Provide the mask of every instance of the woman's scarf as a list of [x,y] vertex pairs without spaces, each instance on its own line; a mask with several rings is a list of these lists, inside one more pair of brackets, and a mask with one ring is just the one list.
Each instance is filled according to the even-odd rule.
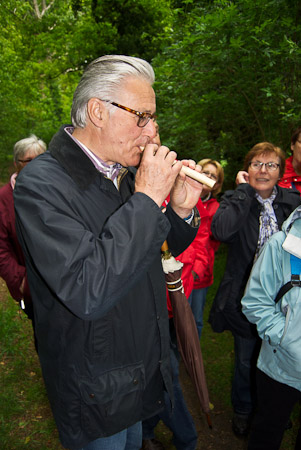
[[259,236],[256,250],[255,254],[254,261],[255,262],[259,254],[260,249],[262,248],[265,243],[275,232],[279,231],[277,221],[274,210],[272,205],[275,198],[277,194],[277,190],[275,186],[274,187],[271,195],[268,199],[264,199],[256,192],[255,196],[258,201],[262,206],[259,218]]

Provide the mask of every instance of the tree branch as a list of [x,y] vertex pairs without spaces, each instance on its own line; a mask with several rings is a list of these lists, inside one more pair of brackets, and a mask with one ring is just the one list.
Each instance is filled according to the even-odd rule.
[[48,4],[50,5],[46,5],[46,0],[43,0],[42,3],[42,7],[41,12],[37,0],[33,0],[34,8],[37,18],[41,20],[43,16],[47,11],[47,10],[51,8],[52,4],[53,5],[55,0],[53,0]]

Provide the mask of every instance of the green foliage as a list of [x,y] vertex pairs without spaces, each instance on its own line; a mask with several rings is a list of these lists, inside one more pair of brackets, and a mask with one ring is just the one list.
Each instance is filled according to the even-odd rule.
[[300,124],[301,96],[300,78],[301,52],[301,6],[299,1],[273,0],[160,0],[65,0],[0,0],[0,62],[2,70],[0,81],[1,118],[0,125],[0,150],[1,178],[8,177],[13,144],[33,132],[48,143],[61,124],[69,122],[73,92],[86,65],[96,57],[107,53],[129,54],[151,60],[157,76],[156,85],[161,141],[178,152],[180,158],[189,157],[197,160],[208,156],[222,161],[225,167],[226,182],[224,188],[230,187],[247,151],[258,141],[269,140],[288,150],[291,131]]
[[0,37],[0,63],[2,70],[0,81],[1,118],[0,125],[0,151],[5,168],[2,176],[7,173],[6,157],[12,153],[13,146],[16,141],[33,133],[40,137],[48,143],[61,124],[70,122],[70,111],[73,93],[85,66],[92,60],[101,55],[112,53],[127,53],[151,59],[159,50],[169,29],[171,13],[168,1],[162,3],[157,0],[114,0],[114,2],[91,0],[42,1],[34,0],[0,0],[0,26],[2,31]]
[[158,0],[93,0],[92,5],[93,16],[96,23],[100,23],[105,18],[110,22],[115,32],[115,52],[122,54],[128,54],[134,56],[139,56],[150,61],[160,49],[170,22],[171,12],[168,1],[162,2]]
[[225,0],[211,2],[210,8],[205,5],[206,2],[195,3],[195,8],[188,13],[183,24],[183,15],[179,14],[178,22],[181,26],[174,25],[174,33],[171,45],[153,60],[157,75],[157,91],[160,129],[162,141],[174,149],[183,157],[192,157],[197,160],[207,156],[228,161],[226,176],[234,181],[234,175],[241,167],[244,154],[257,142],[269,140],[285,149],[289,147],[291,129],[299,125],[301,100],[300,76],[301,52],[300,48],[301,30],[300,16],[301,10],[300,2],[280,0],[262,1],[244,0],[230,1]]

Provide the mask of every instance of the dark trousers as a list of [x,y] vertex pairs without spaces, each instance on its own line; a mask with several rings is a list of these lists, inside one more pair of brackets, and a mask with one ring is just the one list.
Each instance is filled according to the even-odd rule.
[[250,415],[253,411],[255,406],[256,388],[255,376],[256,372],[256,364],[261,343],[260,337],[245,338],[233,333],[234,341],[235,363],[231,397],[234,412],[239,414]]
[[[285,428],[295,404],[301,400],[301,392],[285,384],[277,382],[265,374],[261,371],[257,369],[256,380],[257,378],[257,410],[252,424],[250,437],[248,446],[248,450],[279,450]],[[295,450],[301,450],[300,443],[296,445]]]
[[143,439],[153,439],[155,436],[154,430],[159,421],[162,420],[167,427],[173,432],[173,438],[172,440],[177,450],[195,450],[197,445],[197,433],[193,419],[186,405],[179,379],[179,372],[178,349],[177,349],[175,332],[172,319],[170,319],[171,351],[171,364],[173,379],[174,403],[174,408],[171,412],[170,403],[170,399],[167,393],[165,391],[165,408],[162,412],[155,416],[142,422]]
[[38,344],[35,332],[35,320],[34,315],[33,306],[32,302],[28,303],[25,303],[25,307],[24,311],[27,316],[32,322],[33,331],[34,337],[34,343],[36,352],[38,353]]

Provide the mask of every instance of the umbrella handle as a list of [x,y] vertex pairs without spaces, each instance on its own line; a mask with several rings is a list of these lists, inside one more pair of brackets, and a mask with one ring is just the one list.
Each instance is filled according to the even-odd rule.
[[169,251],[169,249],[167,241],[165,240],[161,247],[161,250],[164,254],[164,252]]
[[165,240],[161,247],[162,257],[165,260],[169,260],[172,256],[172,255],[169,249],[167,241]]

